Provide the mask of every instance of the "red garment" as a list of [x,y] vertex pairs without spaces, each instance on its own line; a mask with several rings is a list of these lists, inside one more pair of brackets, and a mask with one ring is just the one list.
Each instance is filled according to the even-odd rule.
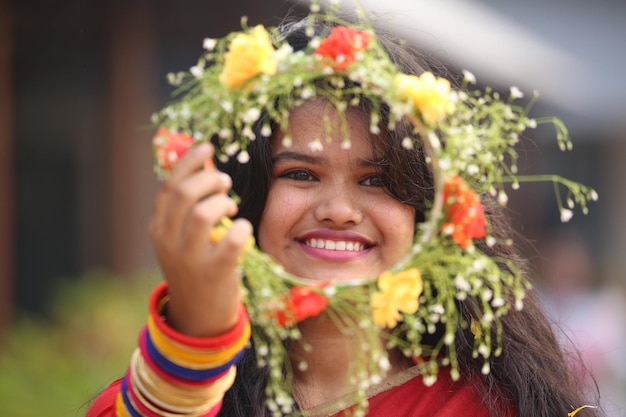
[[122,377],[108,386],[105,390],[100,393],[87,412],[86,417],[115,417],[116,413],[115,406],[116,398],[121,388]]
[[[437,380],[434,385],[428,387],[424,385],[420,375],[399,386],[383,392],[370,398],[368,417],[490,417],[489,408],[482,400],[470,384],[462,381],[452,381],[448,372],[445,370],[440,372]],[[502,417],[514,417],[514,411],[510,409]],[[345,417],[344,411],[334,417]]]
[[[472,386],[466,382],[460,381],[455,382],[450,379],[449,372],[443,370],[439,376],[436,383],[429,388],[424,385],[420,376],[415,377],[401,385],[373,396],[369,401],[370,407],[367,417],[489,417],[489,408],[482,401]],[[115,400],[121,384],[121,379],[114,382],[101,393],[89,409],[85,417],[115,417]],[[514,417],[513,409],[509,409],[503,417]],[[334,417],[345,417],[345,412],[341,412]]]

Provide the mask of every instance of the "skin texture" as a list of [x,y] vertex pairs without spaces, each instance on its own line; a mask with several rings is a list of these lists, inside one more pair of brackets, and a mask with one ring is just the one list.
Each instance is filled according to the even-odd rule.
[[[330,143],[323,141],[323,150],[312,150],[308,145],[315,139],[326,136],[323,120],[325,116],[337,126],[340,122],[337,115],[325,100],[317,99],[291,111],[289,126],[293,144],[286,148],[277,137],[273,142],[273,173],[267,202],[259,227],[259,247],[283,264],[286,270],[303,278],[318,281],[332,280],[336,281],[368,277],[375,278],[379,273],[393,265],[405,254],[413,239],[415,210],[390,196],[383,188],[378,167],[371,162],[377,159],[370,144],[369,121],[364,114],[353,109],[347,110],[351,149],[341,149],[342,135],[340,128],[332,130]],[[320,241],[326,244],[320,249]]]

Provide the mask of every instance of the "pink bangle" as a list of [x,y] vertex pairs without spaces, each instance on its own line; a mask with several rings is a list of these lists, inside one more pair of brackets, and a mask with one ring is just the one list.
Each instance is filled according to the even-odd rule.
[[149,311],[153,318],[155,323],[159,330],[173,340],[181,344],[200,349],[213,350],[218,350],[227,348],[236,343],[244,331],[246,324],[249,323],[249,318],[244,305],[242,303],[238,321],[232,329],[225,333],[219,336],[207,338],[192,337],[176,331],[166,324],[164,318],[159,310],[159,306],[167,294],[168,287],[166,282],[161,282],[152,293],[149,302]]
[[219,412],[221,409],[223,402],[223,400],[220,400],[208,413],[201,417],[216,417]]

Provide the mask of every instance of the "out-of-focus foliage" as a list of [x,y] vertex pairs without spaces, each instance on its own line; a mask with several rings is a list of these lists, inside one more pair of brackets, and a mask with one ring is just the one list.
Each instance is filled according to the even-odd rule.
[[125,372],[139,332],[147,317],[147,302],[151,289],[160,279],[158,273],[153,272],[134,277],[119,277],[97,272],[61,286],[54,296],[53,309],[48,319],[21,316],[15,321],[0,351],[0,416],[31,417],[38,416],[55,417],[84,416],[91,400],[111,382]]

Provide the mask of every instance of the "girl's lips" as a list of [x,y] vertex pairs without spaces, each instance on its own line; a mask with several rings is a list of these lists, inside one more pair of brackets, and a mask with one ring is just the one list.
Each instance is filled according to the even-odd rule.
[[345,231],[317,230],[306,234],[297,240],[304,252],[317,258],[332,261],[347,261],[355,259],[364,255],[373,247],[373,243],[359,234],[353,232]]

